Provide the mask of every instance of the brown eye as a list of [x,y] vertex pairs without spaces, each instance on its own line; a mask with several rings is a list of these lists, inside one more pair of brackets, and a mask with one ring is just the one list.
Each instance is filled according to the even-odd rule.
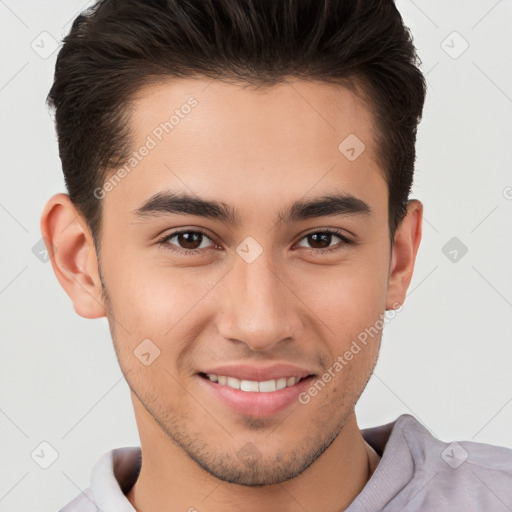
[[307,236],[308,241],[313,248],[324,248],[329,247],[332,239],[333,235],[329,233],[315,233]]
[[180,247],[187,249],[196,249],[200,247],[203,236],[201,233],[195,232],[182,232],[175,235],[175,236]]
[[[178,252],[189,253],[202,252],[199,250],[209,248],[213,246],[213,242],[211,245],[204,245],[205,242],[212,242],[210,238],[203,232],[194,230],[183,230],[185,231],[175,232],[168,235],[159,240],[159,243],[170,249]],[[176,240],[173,243],[172,240]]]
[[[308,246],[304,246],[299,243],[299,246],[304,247],[310,252],[327,253],[341,249],[345,246],[351,244],[351,240],[339,232],[337,231],[325,230],[327,231],[319,231],[310,233],[301,239],[307,242]],[[334,241],[336,245],[331,245]]]

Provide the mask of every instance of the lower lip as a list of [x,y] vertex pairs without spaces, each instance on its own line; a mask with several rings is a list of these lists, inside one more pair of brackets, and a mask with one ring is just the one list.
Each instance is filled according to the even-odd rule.
[[201,381],[206,386],[207,390],[231,408],[234,412],[255,417],[264,417],[273,415],[278,413],[289,407],[294,403],[299,403],[298,396],[309,387],[315,376],[310,376],[301,380],[294,385],[283,389],[272,392],[250,392],[234,389],[228,386],[213,382],[206,377],[198,376]]

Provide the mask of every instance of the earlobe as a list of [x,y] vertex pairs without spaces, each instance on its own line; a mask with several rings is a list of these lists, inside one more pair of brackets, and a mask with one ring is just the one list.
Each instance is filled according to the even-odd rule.
[[411,281],[413,273],[415,261],[422,234],[422,222],[423,206],[421,202],[417,200],[411,200],[408,204],[407,214],[397,228],[394,239],[389,275],[386,305],[386,310],[396,309],[404,303],[407,290]]
[[40,228],[54,272],[59,282],[72,301],[75,312],[85,318],[98,318],[106,316],[101,290],[96,254],[91,234],[83,218],[78,212],[66,194],[59,193],[50,198],[46,204],[41,215]]

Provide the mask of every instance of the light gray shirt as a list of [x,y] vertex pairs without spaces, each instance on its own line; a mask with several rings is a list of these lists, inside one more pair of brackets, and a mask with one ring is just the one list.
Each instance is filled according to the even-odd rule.
[[[403,414],[393,422],[380,426],[361,430],[363,436],[381,458],[375,471],[365,486],[345,512],[434,512],[449,511],[472,512],[512,512],[512,449],[469,441],[443,442],[436,438],[415,418],[408,414]],[[137,480],[141,465],[141,447],[124,447],[112,450],[101,457],[91,471],[90,486],[58,512],[135,512],[125,495]]]

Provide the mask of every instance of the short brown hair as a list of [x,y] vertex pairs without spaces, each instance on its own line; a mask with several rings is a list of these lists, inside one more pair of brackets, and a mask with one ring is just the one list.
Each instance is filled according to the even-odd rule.
[[424,105],[426,86],[412,38],[392,0],[100,0],[76,18],[57,57],[54,80],[46,102],[54,108],[60,158],[70,199],[85,218],[99,248],[101,224],[101,202],[93,193],[130,155],[130,143],[128,105],[132,96],[150,81],[198,76],[239,81],[256,85],[271,85],[291,76],[312,80],[361,84],[376,121],[378,137],[378,162],[385,172],[388,184],[389,226],[391,237],[405,215],[414,173],[416,133]]

